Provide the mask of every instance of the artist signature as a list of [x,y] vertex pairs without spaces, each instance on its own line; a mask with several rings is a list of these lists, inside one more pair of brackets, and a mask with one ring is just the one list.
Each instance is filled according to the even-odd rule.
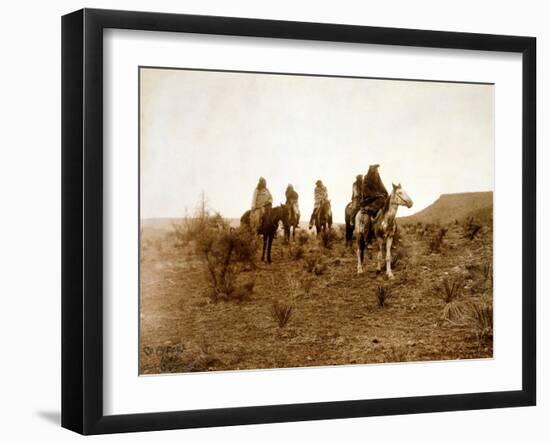
[[143,352],[148,356],[153,355],[158,355],[158,356],[162,355],[171,354],[181,354],[186,350],[185,345],[181,344],[176,344],[174,345],[170,345],[148,346],[143,346]]

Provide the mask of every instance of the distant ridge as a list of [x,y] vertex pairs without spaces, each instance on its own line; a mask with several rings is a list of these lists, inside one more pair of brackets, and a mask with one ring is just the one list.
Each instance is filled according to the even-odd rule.
[[414,223],[418,222],[427,223],[447,223],[456,220],[460,221],[471,216],[480,221],[486,221],[492,219],[493,209],[493,192],[478,192],[447,194],[443,194],[432,204],[415,214],[409,216],[398,218],[399,222]]

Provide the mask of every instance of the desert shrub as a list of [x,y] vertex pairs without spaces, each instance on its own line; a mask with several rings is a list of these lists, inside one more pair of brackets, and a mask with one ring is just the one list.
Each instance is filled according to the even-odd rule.
[[328,249],[332,249],[333,245],[334,242],[337,241],[337,235],[336,235],[334,230],[330,229],[326,229],[328,230],[323,230],[319,235],[320,242],[323,248]]
[[[212,215],[202,205],[196,212],[195,216],[191,218],[186,218],[183,228],[179,225],[175,233],[180,242],[193,245],[195,254],[203,261],[209,280],[210,288],[208,295],[213,301],[230,299],[233,293],[237,289],[236,282],[237,275],[247,267],[254,266],[258,243],[255,235],[245,228],[234,229],[229,227],[219,214]],[[242,299],[243,287],[238,294]]]
[[465,224],[464,229],[463,237],[469,239],[469,240],[473,240],[480,231],[482,226],[479,224],[475,222],[473,217],[470,217]]
[[492,288],[493,284],[493,268],[491,263],[483,263],[480,267],[480,271],[482,278],[483,276],[484,281],[489,283],[491,288]]
[[227,298],[230,298],[235,300],[242,301],[249,300],[251,295],[254,291],[255,279],[252,279],[240,285],[236,286]]
[[186,216],[181,223],[172,223],[174,232],[175,244],[176,247],[183,247],[187,246],[191,243],[203,242],[208,241],[207,234],[217,231],[229,229],[229,225],[218,212],[211,214],[207,207],[204,200],[196,210],[193,216]]
[[435,234],[431,236],[431,237],[428,244],[428,252],[431,253],[441,253],[441,249],[443,242],[443,240],[447,232],[447,228],[442,227],[437,230]]
[[393,296],[393,292],[389,286],[377,286],[377,287],[375,291],[378,307],[383,307],[387,306],[387,301]]
[[420,222],[417,224],[416,231],[416,235],[417,239],[422,240],[429,231],[429,228],[421,223]]
[[303,246],[300,245],[292,247],[292,245],[289,250],[291,258],[295,260],[299,260],[303,258],[305,254],[305,250]]
[[292,315],[293,309],[292,305],[285,303],[274,302],[271,307],[271,315],[278,325],[280,329],[281,328],[285,327]]
[[296,238],[298,245],[303,247],[304,246],[309,242],[310,236],[307,232],[303,230],[299,230],[298,234],[297,234]]
[[414,224],[407,223],[403,223],[402,226],[404,230],[407,234],[414,234],[416,231],[416,225]]
[[345,224],[342,224],[338,225],[335,231],[335,235],[337,240],[340,241],[345,239],[346,233],[346,228]]
[[392,270],[396,270],[396,269],[400,268],[403,262],[402,261],[403,256],[401,250],[397,250],[392,252],[391,257],[391,266]]
[[304,257],[304,266],[307,272],[312,273],[320,258],[318,254],[312,253],[313,254],[309,254]]
[[476,333],[477,338],[480,344],[491,340],[493,336],[493,308],[492,303],[486,302],[477,302],[471,304],[471,316]]
[[326,260],[321,260],[320,258],[313,269],[313,273],[318,276],[323,275],[328,268],[328,264]]
[[486,262],[481,264],[471,264],[466,266],[468,272],[469,278],[480,283],[475,286],[479,290],[483,292],[488,289],[488,290],[492,290],[493,286],[493,268],[491,262]]
[[460,301],[459,298],[461,294],[463,283],[462,279],[458,277],[452,280],[444,278],[441,285],[438,289],[441,298],[445,304],[442,314],[442,319],[454,323],[461,323],[465,317],[465,311],[463,305]]

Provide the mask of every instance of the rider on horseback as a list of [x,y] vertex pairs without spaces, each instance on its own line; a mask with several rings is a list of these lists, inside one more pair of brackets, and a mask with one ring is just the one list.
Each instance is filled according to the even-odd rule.
[[356,177],[356,179],[352,186],[351,210],[350,223],[353,226],[355,222],[355,218],[357,213],[361,207],[362,202],[363,198],[363,176],[359,174]]
[[361,209],[367,213],[371,219],[375,217],[386,202],[389,195],[382,181],[378,172],[379,164],[370,165],[366,176],[363,181],[362,192],[362,198]]
[[266,185],[266,179],[260,176],[257,186],[254,191],[250,217],[250,226],[257,231],[261,226],[265,216],[272,206],[272,196]]
[[317,180],[315,189],[314,190],[314,208],[311,216],[309,225],[309,229],[312,229],[317,213],[322,203],[326,200],[328,200],[328,193],[327,189],[323,184],[321,180]]
[[298,203],[299,195],[294,189],[293,184],[288,184],[285,194],[286,198],[286,204],[290,211],[290,218],[293,219],[299,212]]

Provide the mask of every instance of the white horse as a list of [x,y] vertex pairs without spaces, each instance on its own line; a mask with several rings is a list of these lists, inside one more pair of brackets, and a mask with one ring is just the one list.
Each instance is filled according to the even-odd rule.
[[386,273],[389,279],[394,279],[391,267],[391,248],[396,228],[395,218],[399,206],[412,207],[413,203],[411,199],[400,184],[396,185],[392,183],[393,189],[384,206],[372,221],[368,215],[362,211],[358,212],[355,219],[355,227],[357,234],[357,258],[358,262],[357,267],[357,273],[362,275],[363,271],[364,252],[366,247],[371,222],[372,223],[372,233],[378,244],[379,250],[377,260],[377,272],[380,272],[382,268],[383,248],[385,242]]

